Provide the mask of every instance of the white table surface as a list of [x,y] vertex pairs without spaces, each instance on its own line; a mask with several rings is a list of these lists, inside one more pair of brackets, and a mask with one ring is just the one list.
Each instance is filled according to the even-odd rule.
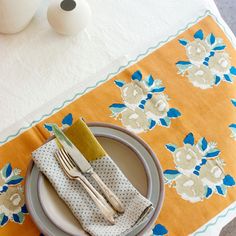
[[216,12],[215,6],[212,0],[208,1],[202,0],[94,0],[88,0],[93,13],[91,21],[86,31],[75,37],[67,37],[61,36],[53,32],[48,23],[46,17],[47,7],[50,1],[43,0],[41,5],[35,17],[28,27],[19,34],[8,36],[4,35],[0,35],[0,106],[1,114],[0,131],[8,127],[67,89],[80,82],[99,71],[121,56],[126,55],[132,57],[131,53],[141,51],[172,34],[196,16],[200,12],[204,12],[206,8]]

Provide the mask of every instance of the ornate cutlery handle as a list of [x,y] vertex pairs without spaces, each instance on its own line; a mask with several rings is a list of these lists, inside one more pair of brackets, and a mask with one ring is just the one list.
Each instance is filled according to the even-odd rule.
[[110,211],[110,215],[111,213],[114,217],[116,214],[116,213],[113,209],[107,202],[103,196],[99,193],[87,179],[84,175],[80,174],[78,178],[80,178],[95,195],[108,209]]
[[111,224],[115,224],[115,221],[113,217],[113,213],[102,203],[85,183],[80,178],[76,178],[77,182],[78,180],[87,192],[96,205],[99,209],[102,214],[106,220],[108,220]]
[[101,189],[103,193],[106,197],[107,199],[113,207],[116,210],[121,213],[123,213],[125,209],[119,198],[109,189],[97,174],[97,173],[92,170],[90,171],[91,175],[93,178],[97,183]]

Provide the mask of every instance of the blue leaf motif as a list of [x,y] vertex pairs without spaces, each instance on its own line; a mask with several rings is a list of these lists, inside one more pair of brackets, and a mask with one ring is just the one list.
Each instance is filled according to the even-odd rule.
[[223,180],[223,184],[226,186],[234,186],[235,185],[235,181],[233,177],[229,175],[226,175]]
[[19,218],[18,214],[13,214],[13,219],[16,223],[20,223],[20,216]]
[[236,75],[236,69],[233,65],[230,69],[230,73],[233,75]]
[[133,72],[132,79],[132,80],[136,80],[141,81],[142,79],[142,74],[140,70],[136,71],[134,74]]
[[175,64],[178,65],[191,65],[192,63],[188,61],[179,61]]
[[20,183],[23,179],[23,177],[15,175],[16,176],[12,176],[6,183],[9,185],[15,185]]
[[220,150],[217,149],[213,149],[209,151],[205,157],[208,157],[209,158],[218,156],[220,154]]
[[205,197],[208,198],[212,195],[213,192],[211,188],[209,187],[207,187],[205,193]]
[[157,87],[155,88],[154,88],[150,91],[153,93],[163,92],[165,89],[165,87]]
[[71,113],[68,114],[68,115],[63,118],[62,123],[64,125],[66,125],[71,126],[73,122],[73,117]]
[[126,105],[124,104],[113,104],[110,106],[109,107],[113,114],[116,114],[121,113],[125,108],[126,110]]
[[232,124],[228,126],[231,128],[236,128],[236,124]]
[[175,170],[166,170],[163,172],[165,179],[169,182],[175,180],[181,173],[179,171]]
[[221,77],[217,75],[215,77],[215,85],[218,85],[220,83],[221,79]]
[[149,87],[153,85],[154,81],[153,77],[151,76],[153,75],[149,75],[146,79],[145,81],[146,83]]
[[191,66],[192,68],[192,64],[190,62],[184,61],[180,61],[176,63],[176,65],[178,69],[180,74],[182,74],[186,72],[186,70],[188,70]]
[[8,222],[8,217],[3,213],[1,214],[0,215],[0,225],[3,226]]
[[221,50],[225,49],[226,45],[219,45],[213,48],[213,50],[217,50],[215,51],[220,50]]
[[235,139],[236,137],[236,124],[233,124],[229,125],[229,127],[232,132],[232,135]]
[[170,118],[176,118],[182,115],[180,114],[182,113],[178,112],[180,111],[174,108],[170,108],[168,112],[167,111],[167,116]]
[[166,170],[165,169],[164,174],[169,174],[174,175],[179,174],[181,173],[177,170]]
[[20,212],[16,214],[13,214],[13,220],[18,223],[22,224],[24,220],[24,214],[21,212]]
[[194,145],[194,138],[193,133],[189,133],[185,138],[183,142],[185,143],[183,144],[187,144]]
[[226,191],[227,191],[226,187],[223,185],[219,186],[216,186],[216,190],[219,195],[224,195],[222,196],[226,195]]
[[44,128],[46,128],[50,133],[52,130],[52,126],[49,124],[44,124]]
[[124,81],[120,80],[116,80],[114,81],[117,86],[119,87],[123,87],[125,83]]
[[26,204],[24,204],[21,209],[21,212],[25,214],[28,213],[27,206],[26,208]]
[[215,43],[215,38],[214,34],[211,33],[210,37],[210,41],[211,45]]
[[149,129],[150,129],[154,128],[156,125],[156,121],[155,121],[151,119],[150,118],[149,124],[150,122]]
[[203,138],[199,140],[199,145],[203,152],[204,151],[207,149],[208,143],[206,139],[204,138]]
[[224,74],[224,79],[228,82],[232,83],[233,81],[233,80],[230,75],[226,74]]
[[213,45],[215,42],[215,38],[214,34],[210,33],[212,34],[208,35],[207,40],[209,44]]
[[184,39],[179,39],[179,43],[184,46],[186,46],[188,43],[188,41]]
[[228,126],[231,128],[236,128],[236,124],[232,124]]
[[12,167],[10,163],[8,163],[3,167],[2,172],[4,178],[7,178],[11,175],[12,171]]
[[174,152],[176,149],[177,148],[176,145],[172,144],[166,144],[166,148],[171,152]]
[[169,117],[164,117],[166,118],[160,118],[160,122],[162,126],[168,127],[170,125],[170,121]]
[[159,224],[155,225],[155,226],[152,231],[153,231],[154,236],[162,236],[167,234],[168,232],[168,231],[165,226],[161,225],[162,224]]
[[236,107],[236,99],[231,99],[231,103]]
[[201,29],[199,30],[194,34],[194,38],[196,39],[200,39],[203,40],[204,36],[203,31]]

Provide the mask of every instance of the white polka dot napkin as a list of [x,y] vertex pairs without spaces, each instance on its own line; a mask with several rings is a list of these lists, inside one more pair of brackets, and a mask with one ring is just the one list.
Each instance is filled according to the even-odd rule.
[[[130,232],[141,223],[145,220],[152,210],[152,203],[138,192],[116,165],[108,156],[98,160],[90,162],[95,171],[109,188],[116,194],[125,206],[125,213],[116,217],[116,225],[111,225],[103,218],[98,209],[80,184],[80,183],[75,180],[70,180],[62,170],[54,156],[57,146],[57,145],[54,139],[41,147],[32,153],[33,159],[38,168],[45,174],[59,195],[64,201],[70,209],[74,215],[80,222],[85,231],[94,236],[114,236],[121,235],[123,236]],[[97,190],[101,192],[96,183],[87,175],[88,179]]]

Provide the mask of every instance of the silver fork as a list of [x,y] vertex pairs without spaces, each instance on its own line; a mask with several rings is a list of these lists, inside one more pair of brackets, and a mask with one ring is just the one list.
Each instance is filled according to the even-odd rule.
[[98,207],[104,218],[112,224],[115,224],[114,216],[115,214],[114,210],[112,209],[103,197],[90,183],[82,174],[77,168],[74,162],[70,156],[64,149],[61,148],[55,152],[55,156],[67,176],[71,179],[77,180],[84,188],[96,205]]
[[116,215],[116,213],[107,202],[105,199],[93,186],[82,173],[81,173],[76,164],[68,152],[62,147],[60,147],[58,151],[58,154],[65,158],[72,167],[76,169],[76,171],[78,171],[79,178],[85,183],[96,196],[113,214],[114,217]]

